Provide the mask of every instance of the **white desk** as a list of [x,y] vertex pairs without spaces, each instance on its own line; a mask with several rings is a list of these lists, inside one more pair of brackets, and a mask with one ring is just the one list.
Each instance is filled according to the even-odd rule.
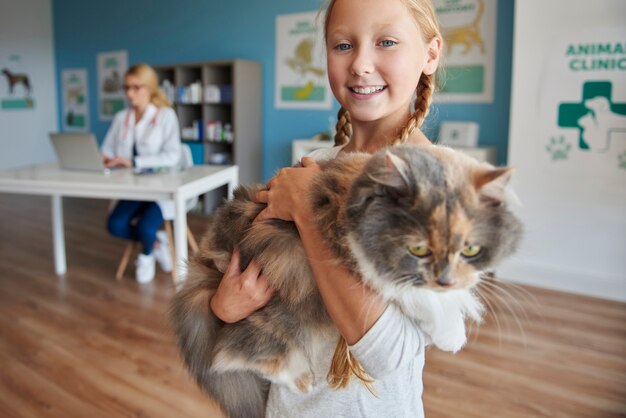
[[62,197],[76,197],[154,201],[168,199],[175,200],[174,243],[177,262],[180,267],[180,277],[184,277],[186,261],[188,256],[186,235],[187,227],[187,219],[186,200],[227,184],[229,197],[238,183],[238,166],[194,166],[185,171],[175,171],[152,174],[135,175],[129,170],[114,170],[108,174],[92,172],[61,170],[57,164],[42,164],[0,171],[0,192],[39,195],[50,195],[52,199],[52,218],[53,240],[56,273],[62,275],[67,271],[66,262],[63,217]]

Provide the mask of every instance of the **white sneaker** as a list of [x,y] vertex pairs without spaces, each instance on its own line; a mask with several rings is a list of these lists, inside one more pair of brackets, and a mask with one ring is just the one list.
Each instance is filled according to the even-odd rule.
[[164,272],[171,272],[173,265],[171,254],[169,241],[167,235],[165,231],[157,231],[157,237],[158,245],[154,249],[152,254]]
[[154,278],[155,274],[155,258],[151,255],[147,255],[140,253],[137,258],[135,263],[136,265],[136,278],[137,282],[142,283],[147,283],[151,282]]

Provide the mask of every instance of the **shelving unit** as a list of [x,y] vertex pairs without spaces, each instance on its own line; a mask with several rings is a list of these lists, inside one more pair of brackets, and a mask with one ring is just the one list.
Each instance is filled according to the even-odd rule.
[[[261,65],[257,61],[237,60],[215,61],[155,66],[161,85],[172,101],[179,119],[182,140],[191,146],[195,164],[235,164],[239,166],[240,180],[242,184],[261,182]],[[217,131],[206,127],[212,122],[220,122],[222,127],[230,125],[232,134],[230,138],[209,138],[209,134]]]

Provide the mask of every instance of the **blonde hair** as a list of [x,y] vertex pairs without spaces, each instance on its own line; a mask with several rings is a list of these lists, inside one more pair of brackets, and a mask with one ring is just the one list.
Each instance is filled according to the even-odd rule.
[[142,85],[143,85],[150,91],[150,102],[158,107],[169,107],[172,105],[164,92],[160,87],[157,73],[151,66],[143,63],[132,65],[125,73],[125,77],[130,76],[137,77]]
[[[329,371],[327,375],[327,380],[333,389],[345,388],[349,384],[352,373],[364,383],[370,392],[374,393],[372,386],[373,380],[363,369],[356,358],[352,357],[345,339],[341,336],[338,341]],[[436,85],[435,73],[429,75],[422,73],[416,87],[416,96],[414,104],[414,109],[406,125],[400,131],[397,137],[392,142],[392,146],[404,143],[414,131],[422,125],[428,113]],[[439,27],[434,8],[430,0],[401,0],[411,13],[422,34],[423,39],[427,44],[436,38],[443,39]],[[352,134],[352,126],[349,112],[342,107],[338,112],[338,118],[336,126],[335,145],[343,145],[350,141]],[[330,18],[333,8],[338,0],[325,0],[324,5],[328,4],[324,20],[324,34],[327,35]]]
[[[406,126],[402,128],[397,138],[393,140],[392,145],[404,144],[415,129],[421,127],[425,119],[428,114],[434,91],[436,87],[435,73],[429,75],[422,73],[416,88],[416,96],[414,104],[414,109],[408,121]],[[426,43],[430,43],[435,38],[443,39],[440,31],[438,22],[433,5],[430,0],[401,0],[410,11],[422,34],[423,39]],[[336,128],[335,145],[342,145],[348,143],[352,134],[352,129],[349,114],[342,106],[338,113]],[[327,35],[330,18],[333,8],[337,0],[326,0],[324,4],[328,4],[324,20],[324,34]]]

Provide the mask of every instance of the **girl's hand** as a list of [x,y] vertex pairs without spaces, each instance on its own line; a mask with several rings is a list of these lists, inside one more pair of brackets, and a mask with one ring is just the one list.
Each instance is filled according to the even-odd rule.
[[211,309],[214,314],[223,321],[227,323],[234,323],[247,317],[254,312],[267,304],[275,291],[270,287],[266,277],[262,274],[259,266],[253,259],[242,273],[239,268],[240,256],[237,248],[232,255],[231,260],[223,277],[215,293],[212,297],[209,303]]
[[105,165],[107,168],[118,167],[123,167],[128,168],[132,167],[132,161],[129,159],[127,159],[119,157],[115,157],[105,160]]
[[310,208],[308,194],[311,180],[320,170],[319,165],[311,158],[305,156],[302,160],[302,167],[293,167],[281,169],[278,174],[269,180],[266,185],[267,189],[261,191],[256,194],[256,200],[260,203],[267,203],[267,207],[257,215],[255,221],[276,218],[288,221],[295,221],[299,219],[309,219],[308,215]]

